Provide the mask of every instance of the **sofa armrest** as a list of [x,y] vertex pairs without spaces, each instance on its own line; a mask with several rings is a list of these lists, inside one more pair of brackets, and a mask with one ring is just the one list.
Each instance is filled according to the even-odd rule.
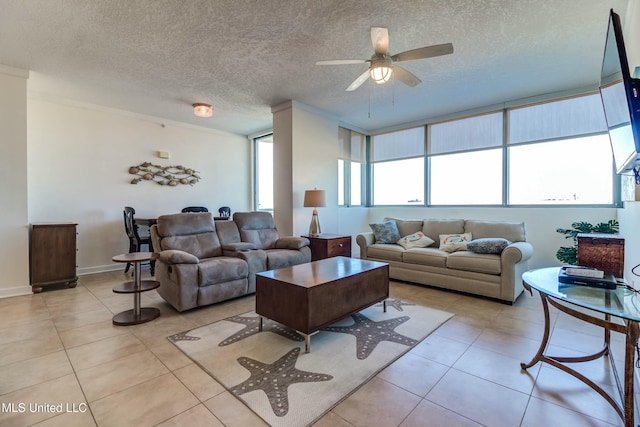
[[237,256],[239,252],[247,251],[256,249],[255,244],[248,242],[238,242],[232,243],[222,245],[223,256]]
[[514,242],[505,248],[501,255],[502,263],[515,264],[526,261],[532,257],[533,253],[533,249],[532,245],[528,242]]
[[286,237],[282,237],[277,240],[275,244],[275,248],[280,249],[285,249],[298,250],[304,247],[309,246],[310,242],[307,238],[294,236],[288,236]]
[[179,250],[164,250],[160,252],[160,261],[164,263],[169,265],[182,264],[199,264],[199,259],[195,256],[189,253]]
[[356,241],[360,249],[360,258],[365,259],[367,258],[367,248],[375,243],[375,238],[373,232],[363,232],[356,235]]

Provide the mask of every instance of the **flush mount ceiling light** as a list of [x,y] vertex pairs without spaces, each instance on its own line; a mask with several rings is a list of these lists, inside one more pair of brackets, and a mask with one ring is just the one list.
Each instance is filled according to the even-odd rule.
[[211,117],[213,114],[213,109],[211,105],[203,103],[195,103],[194,105],[193,103],[194,110],[194,114],[199,117]]

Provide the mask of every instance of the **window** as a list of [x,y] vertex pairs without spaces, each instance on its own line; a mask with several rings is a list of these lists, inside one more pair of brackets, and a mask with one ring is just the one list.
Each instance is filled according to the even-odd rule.
[[430,125],[429,153],[430,157],[430,205],[502,205],[503,159],[503,111]]
[[513,205],[524,204],[613,204],[613,176],[612,158],[608,135],[596,135],[587,137],[566,139],[544,143],[517,145],[509,148],[509,203]]
[[338,195],[339,205],[348,206],[353,206],[362,205],[364,200],[363,195],[364,190],[363,181],[365,158],[365,144],[366,138],[363,134],[343,128],[339,128],[339,148],[338,171]]
[[400,131],[373,136],[371,144],[371,156],[373,183],[373,205],[423,205],[425,201],[425,139],[424,126]]
[[[460,205],[613,205],[616,200],[612,154],[600,94],[585,95],[512,108],[371,136],[367,164],[363,156],[365,144],[361,142],[354,144],[353,132],[341,128],[341,156],[339,161],[340,203],[346,205],[361,203],[371,205],[408,205],[431,206]],[[366,195],[365,189],[371,189],[371,200],[358,199],[358,194]],[[362,142],[366,138],[357,133]]]
[[598,94],[584,96],[539,104],[509,110],[509,133],[507,141],[509,157],[509,167],[508,180],[509,184],[508,201],[509,205],[528,204],[614,204],[612,154],[601,102]]
[[260,210],[273,211],[274,190],[273,183],[273,135],[270,134],[254,138],[255,161],[254,159],[254,184],[255,198],[254,202],[256,210]]

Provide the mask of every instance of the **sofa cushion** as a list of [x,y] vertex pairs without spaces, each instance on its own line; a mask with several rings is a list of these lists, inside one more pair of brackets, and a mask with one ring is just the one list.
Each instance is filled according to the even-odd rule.
[[164,250],[160,252],[160,260],[165,263],[170,265],[177,264],[199,264],[199,259],[195,256],[186,252],[178,250]]
[[445,268],[449,254],[438,249],[434,248],[413,248],[405,251],[403,254],[403,261],[406,263]]
[[425,247],[432,245],[434,241],[428,237],[424,235],[420,230],[414,233],[403,237],[396,242],[404,248],[407,249]]
[[286,249],[273,249],[266,251],[267,261],[267,269],[272,270],[296,265],[304,263],[308,261],[302,251]]
[[407,236],[422,230],[423,224],[423,220],[411,219],[405,219],[389,217],[385,217],[383,221],[395,221],[399,232],[400,236]]
[[227,282],[239,279],[244,279],[248,277],[248,265],[243,259],[232,257],[224,257],[221,256],[213,258],[208,258],[200,261],[198,265],[198,286],[206,286],[214,284]]
[[307,238],[294,236],[287,236],[281,238],[276,242],[275,247],[278,249],[283,249],[298,250],[304,247],[309,246],[310,242]]
[[270,249],[275,248],[276,242],[280,237],[275,225],[273,217],[269,212],[236,212],[233,216],[233,220],[237,225],[239,231],[240,237],[243,242],[249,242],[255,244],[256,248],[263,249]]
[[465,232],[464,225],[465,223],[463,219],[425,219],[423,223],[422,232],[436,242],[439,241],[439,236],[442,234],[461,234]]
[[451,253],[457,251],[466,250],[467,243],[471,241],[472,237],[471,233],[464,233],[460,234],[443,234],[439,236],[439,243],[440,241],[439,249],[446,252]]
[[524,222],[510,222],[488,221],[469,220],[464,223],[465,232],[471,232],[475,239],[484,238],[504,238],[512,242],[527,241],[526,228]]
[[383,244],[375,243],[367,248],[367,257],[387,260],[394,261],[403,261],[403,256],[404,248],[396,244]]
[[450,269],[469,271],[481,273],[493,274],[497,275],[501,274],[501,260],[499,255],[487,254],[479,254],[467,251],[463,251],[450,254],[447,259],[447,267]]
[[402,237],[400,234],[395,220],[391,220],[385,222],[379,223],[375,223],[369,224],[374,234],[376,243],[387,244],[395,243]]
[[160,237],[190,235],[216,231],[214,222],[211,213],[178,213],[180,214],[163,215],[158,217],[157,222],[157,230]]
[[467,244],[467,250],[475,253],[484,254],[501,254],[504,249],[511,243],[509,240],[501,238],[483,238],[479,239],[475,239]]
[[[161,250],[180,250],[191,254],[200,259],[218,256],[222,255],[222,249],[216,233],[214,232],[205,232],[207,233],[179,236],[174,236],[166,237],[161,240]],[[196,215],[194,214],[184,214],[187,215]]]

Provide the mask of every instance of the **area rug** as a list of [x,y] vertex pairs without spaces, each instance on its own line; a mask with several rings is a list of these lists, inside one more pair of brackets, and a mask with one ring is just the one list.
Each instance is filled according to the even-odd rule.
[[176,346],[270,425],[286,427],[306,426],[313,423],[387,366],[419,343],[453,315],[445,312],[395,299],[387,301],[387,313],[383,311],[381,302],[311,335],[311,353],[304,353],[304,337],[293,330],[265,318],[262,332],[258,331],[259,316],[251,312],[229,318],[168,337]]

